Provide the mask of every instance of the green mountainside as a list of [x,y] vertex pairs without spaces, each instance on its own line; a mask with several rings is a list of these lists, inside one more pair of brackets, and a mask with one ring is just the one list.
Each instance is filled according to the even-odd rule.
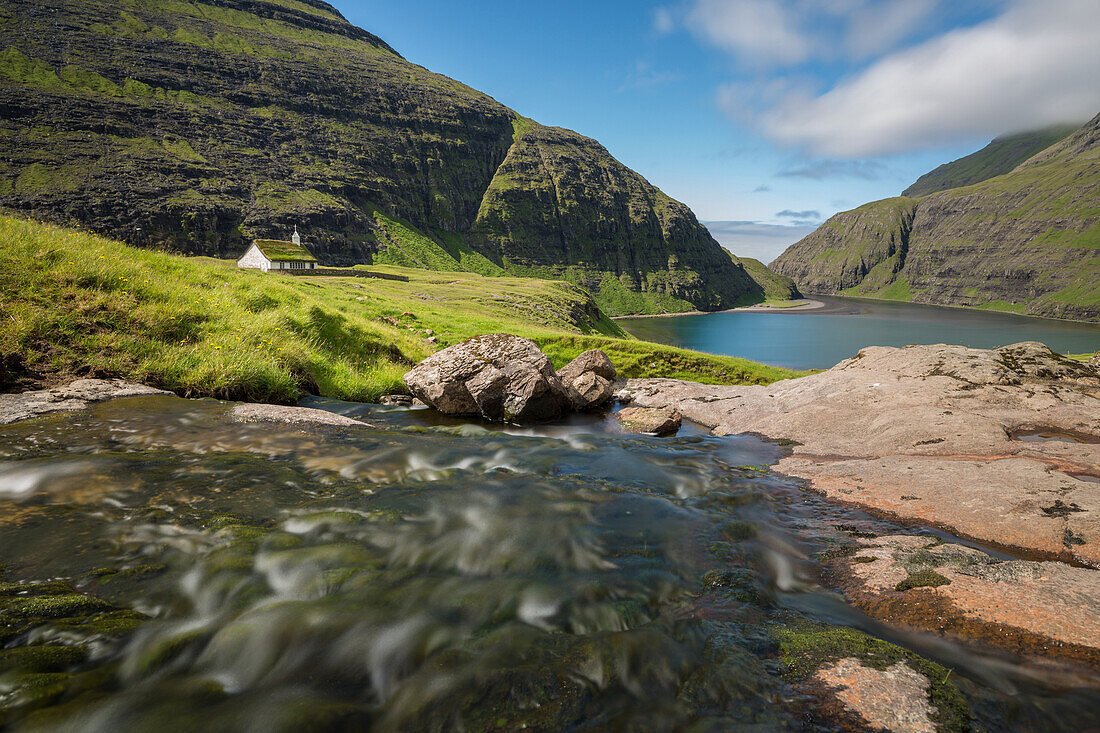
[[923,175],[902,193],[903,196],[917,197],[945,190],[974,184],[1009,172],[1025,160],[1065,138],[1079,128],[1079,124],[1052,126],[1044,129],[1003,136],[996,138],[979,151],[938,167],[932,171]]
[[766,301],[783,301],[801,298],[801,294],[792,279],[773,271],[760,261],[753,258],[741,257],[729,253],[734,262],[743,266],[749,275],[763,289]]
[[587,137],[534,123],[472,88],[408,62],[381,39],[348,23],[333,6],[319,0],[1,0],[0,10],[0,117],[0,207],[60,223],[76,224],[139,246],[197,255],[238,257],[252,238],[286,239],[294,224],[323,266],[379,263],[495,275],[512,274],[562,278],[587,288],[609,314],[718,309],[761,300],[764,293],[724,252],[686,206],[672,200]]
[[770,267],[792,278],[805,294],[839,294],[987,308],[1048,317],[1100,321],[1100,114],[1071,135],[1026,160],[1009,173],[967,186],[942,191],[919,198],[901,197],[875,202],[833,216],[812,234],[791,246]]

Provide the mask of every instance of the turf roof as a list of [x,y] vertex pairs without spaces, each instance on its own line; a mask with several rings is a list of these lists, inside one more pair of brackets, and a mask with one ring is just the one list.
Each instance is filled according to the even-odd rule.
[[255,240],[254,243],[267,258],[272,261],[308,261],[313,262],[317,261],[307,248],[289,241],[269,240]]

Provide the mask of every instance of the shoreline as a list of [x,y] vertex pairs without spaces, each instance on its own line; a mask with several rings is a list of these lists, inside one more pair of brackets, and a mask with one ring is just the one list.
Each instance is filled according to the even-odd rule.
[[742,312],[747,313],[803,313],[816,310],[818,315],[852,315],[860,313],[855,304],[845,305],[814,300],[814,297],[822,297],[864,302],[920,306],[961,310],[979,313],[988,313],[1039,321],[1088,325],[1100,327],[1100,322],[1079,319],[1063,318],[1026,314],[1009,311],[954,304],[926,303],[860,296],[834,295],[817,295],[803,299],[807,303],[796,306],[777,307],[758,304],[714,311],[701,311],[697,310],[675,313],[647,314],[616,316],[609,317],[612,321],[700,315],[707,315]]
[[612,321],[625,320],[644,319],[677,317],[681,316],[710,315],[725,313],[744,312],[795,312],[815,310],[827,307],[824,302],[811,299],[799,299],[803,301],[797,305],[789,306],[773,306],[762,304],[758,304],[714,311],[701,311],[697,310],[672,313],[646,314],[617,316],[610,317]]

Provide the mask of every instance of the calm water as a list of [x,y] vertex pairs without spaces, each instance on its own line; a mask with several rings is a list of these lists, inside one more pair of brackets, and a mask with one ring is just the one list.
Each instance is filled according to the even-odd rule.
[[[902,527],[829,502],[764,469],[783,449],[749,436],[717,438],[689,428],[669,440],[621,434],[605,418],[593,417],[532,429],[491,430],[415,411],[315,400],[310,404],[374,421],[377,429],[311,429],[231,422],[225,403],[156,397],[122,400],[0,428],[0,727],[56,731],[541,730],[805,730],[810,699],[791,683],[776,635],[821,624],[855,627],[944,664],[981,730],[1080,730],[1096,722],[1099,680],[1093,672],[1052,663],[1038,664],[873,622],[818,583],[819,553],[850,545],[855,532],[899,532]],[[818,717],[813,729],[832,729]]]
[[861,347],[943,343],[985,348],[994,348],[1023,341],[1041,341],[1060,353],[1086,353],[1100,350],[1100,325],[1076,323],[965,309],[820,296],[814,298],[827,304],[823,309],[791,312],[722,313],[664,318],[625,319],[618,322],[632,334],[647,340],[717,354],[730,355],[794,369],[824,369],[856,354]]

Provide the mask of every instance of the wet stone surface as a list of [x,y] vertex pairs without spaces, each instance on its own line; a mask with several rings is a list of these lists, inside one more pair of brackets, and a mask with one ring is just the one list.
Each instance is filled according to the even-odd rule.
[[848,699],[888,672],[939,729],[958,730],[973,722],[989,729],[1076,730],[1095,720],[1098,682],[1087,667],[1045,666],[873,621],[818,583],[819,556],[854,554],[858,536],[898,535],[902,527],[835,504],[766,469],[785,449],[751,437],[713,437],[689,425],[667,438],[625,434],[607,417],[583,416],[537,428],[490,427],[446,418],[430,411],[311,400],[306,406],[370,425],[238,421],[227,403],[138,396],[17,423],[0,432],[0,728],[69,730],[297,730],[307,725],[336,730],[721,729],[753,725],[766,729],[841,728],[876,718]]

